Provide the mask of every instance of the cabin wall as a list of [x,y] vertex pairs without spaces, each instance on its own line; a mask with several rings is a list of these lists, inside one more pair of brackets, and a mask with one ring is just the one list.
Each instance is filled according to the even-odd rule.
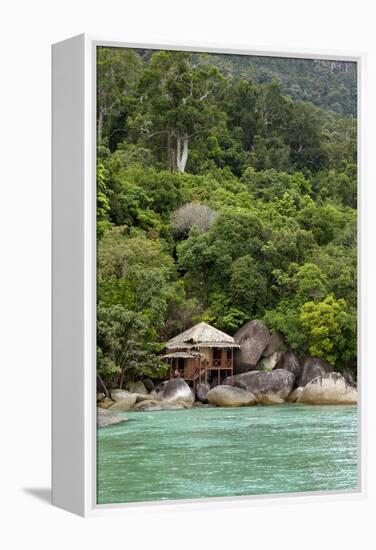
[[193,377],[193,374],[195,366],[195,361],[197,361],[193,358],[189,358],[185,360],[184,375],[185,376],[183,377],[188,379]]

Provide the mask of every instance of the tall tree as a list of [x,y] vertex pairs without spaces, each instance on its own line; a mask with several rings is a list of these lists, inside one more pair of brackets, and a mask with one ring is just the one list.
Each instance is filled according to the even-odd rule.
[[160,158],[165,160],[170,171],[177,170],[182,173],[185,171],[192,141],[209,133],[220,120],[221,114],[216,104],[217,95],[224,84],[224,78],[216,67],[207,63],[204,59],[185,52],[159,51],[153,55],[149,67],[145,70],[139,86],[139,108],[137,113],[133,118],[131,126],[140,137],[148,141],[152,141],[160,153]]

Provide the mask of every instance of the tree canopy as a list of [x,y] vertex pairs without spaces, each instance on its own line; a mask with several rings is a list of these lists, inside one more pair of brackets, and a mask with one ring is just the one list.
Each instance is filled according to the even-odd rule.
[[98,253],[98,364],[100,377],[109,384],[144,375],[159,377],[165,368],[157,356],[165,340],[203,319],[232,334],[251,318],[263,319],[270,328],[284,332],[287,345],[301,354],[321,356],[341,370],[356,360],[357,245],[356,240],[357,163],[356,152],[356,71],[353,63],[176,52],[100,47],[98,51],[97,249]]

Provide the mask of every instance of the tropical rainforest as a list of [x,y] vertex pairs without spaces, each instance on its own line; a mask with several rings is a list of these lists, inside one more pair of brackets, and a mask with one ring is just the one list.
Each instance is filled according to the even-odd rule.
[[346,62],[99,47],[97,53],[97,358],[99,381],[111,386],[142,376],[163,377],[165,366],[159,357],[164,341],[203,320],[232,335],[249,319],[259,319],[285,335],[285,345],[301,356],[308,354],[323,358],[340,371],[356,369],[357,245],[357,85],[356,64]]

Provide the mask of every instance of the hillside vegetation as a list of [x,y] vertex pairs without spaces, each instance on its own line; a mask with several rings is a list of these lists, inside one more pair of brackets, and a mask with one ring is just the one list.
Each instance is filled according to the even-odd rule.
[[356,74],[354,65],[301,60],[134,50],[117,48],[98,48],[97,144],[98,320],[97,331],[99,378],[111,385],[143,375],[162,376],[164,367],[158,356],[164,341],[202,319],[231,334],[250,319],[257,318],[285,334],[286,344],[300,355],[309,354],[322,357],[341,371],[354,366],[356,358],[357,179],[356,154]]

